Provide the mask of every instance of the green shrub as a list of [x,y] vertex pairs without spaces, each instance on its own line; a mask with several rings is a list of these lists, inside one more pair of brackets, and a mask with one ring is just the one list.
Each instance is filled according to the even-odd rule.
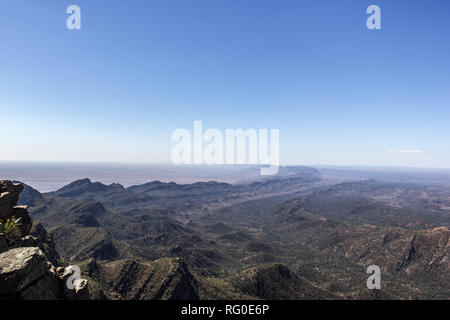
[[13,216],[10,220],[9,217],[4,223],[1,219],[0,222],[3,223],[3,227],[4,225],[4,230],[3,232],[10,245],[15,243],[17,240],[21,238],[21,232],[19,228],[15,222],[15,218]]

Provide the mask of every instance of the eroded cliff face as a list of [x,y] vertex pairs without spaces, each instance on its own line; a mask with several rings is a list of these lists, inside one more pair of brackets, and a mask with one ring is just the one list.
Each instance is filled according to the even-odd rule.
[[70,299],[90,299],[86,280],[73,281],[74,289],[69,289],[66,282],[72,275],[71,269],[57,266],[60,260],[50,237],[43,226],[38,223],[32,231],[32,222],[29,216],[27,206],[17,206],[19,196],[23,189],[21,184],[5,180],[0,180],[0,300],[18,299],[35,300]]

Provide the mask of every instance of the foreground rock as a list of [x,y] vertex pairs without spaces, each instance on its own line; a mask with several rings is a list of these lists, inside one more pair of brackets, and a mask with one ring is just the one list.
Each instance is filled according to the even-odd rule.
[[37,248],[19,248],[15,249],[12,249],[0,255],[0,295],[13,294],[19,292],[37,280],[44,276],[47,270],[47,261],[43,253]]
[[71,299],[89,299],[86,280],[78,280],[74,281],[75,289],[69,290],[67,286],[67,279],[73,274],[69,268],[55,268],[52,264],[48,262],[45,256],[39,248],[35,247],[26,247],[24,248],[16,248],[0,254],[0,300],[18,299],[35,300]]

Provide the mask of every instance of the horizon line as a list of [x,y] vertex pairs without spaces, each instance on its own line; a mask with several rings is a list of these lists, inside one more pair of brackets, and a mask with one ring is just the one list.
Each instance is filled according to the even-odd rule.
[[[0,163],[23,164],[43,164],[66,165],[101,165],[128,166],[132,165],[139,166],[165,166],[177,168],[194,167],[202,168],[233,167],[253,167],[258,168],[266,165],[261,164],[181,164],[174,164],[170,162],[158,162],[108,161],[98,161],[92,160],[82,161],[76,160],[72,161],[66,160],[0,160]],[[419,170],[423,169],[428,170],[450,170],[450,167],[439,167],[417,166],[380,165],[366,164],[334,164],[327,163],[323,164],[280,164],[279,167],[307,167],[325,169],[325,168],[334,169],[366,168],[367,169],[373,168],[374,169],[404,169]]]

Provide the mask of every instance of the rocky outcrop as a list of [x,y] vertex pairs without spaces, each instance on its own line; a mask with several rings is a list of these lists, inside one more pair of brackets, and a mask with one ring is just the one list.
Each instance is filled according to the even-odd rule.
[[66,299],[74,300],[81,299],[89,299],[88,289],[86,280],[81,279],[73,281],[74,289],[68,290],[67,281],[72,274],[70,267],[66,268],[55,268],[47,259],[41,250],[37,247],[13,248],[0,255],[0,300],[20,299],[29,300],[43,300]]
[[2,284],[0,287],[0,295],[14,294],[19,292],[44,276],[47,271],[47,260],[43,253],[38,248],[30,247],[25,248],[20,248],[12,249],[0,255],[0,283]]
[[[61,261],[51,238],[42,225],[37,224],[32,232],[32,222],[29,216],[27,206],[16,206],[20,193],[23,189],[22,185],[9,181],[0,181],[0,300],[22,299],[27,300],[39,300],[68,299],[73,300],[89,298],[87,282],[74,275],[72,267],[54,267]],[[68,286],[69,278],[74,286]]]
[[12,248],[34,246],[38,240],[30,235],[30,231],[32,226],[32,222],[28,213],[28,206],[16,206],[21,192],[24,189],[22,185],[8,181],[2,180],[0,183],[0,254]]
[[26,236],[30,234],[30,231],[32,226],[32,222],[29,216],[28,211],[28,206],[15,206],[13,209],[12,214],[12,218],[13,216],[16,220],[22,236]]
[[24,187],[20,184],[11,182],[12,181],[0,180],[0,219],[5,220],[11,217],[13,213],[14,208],[18,201],[20,194]]

